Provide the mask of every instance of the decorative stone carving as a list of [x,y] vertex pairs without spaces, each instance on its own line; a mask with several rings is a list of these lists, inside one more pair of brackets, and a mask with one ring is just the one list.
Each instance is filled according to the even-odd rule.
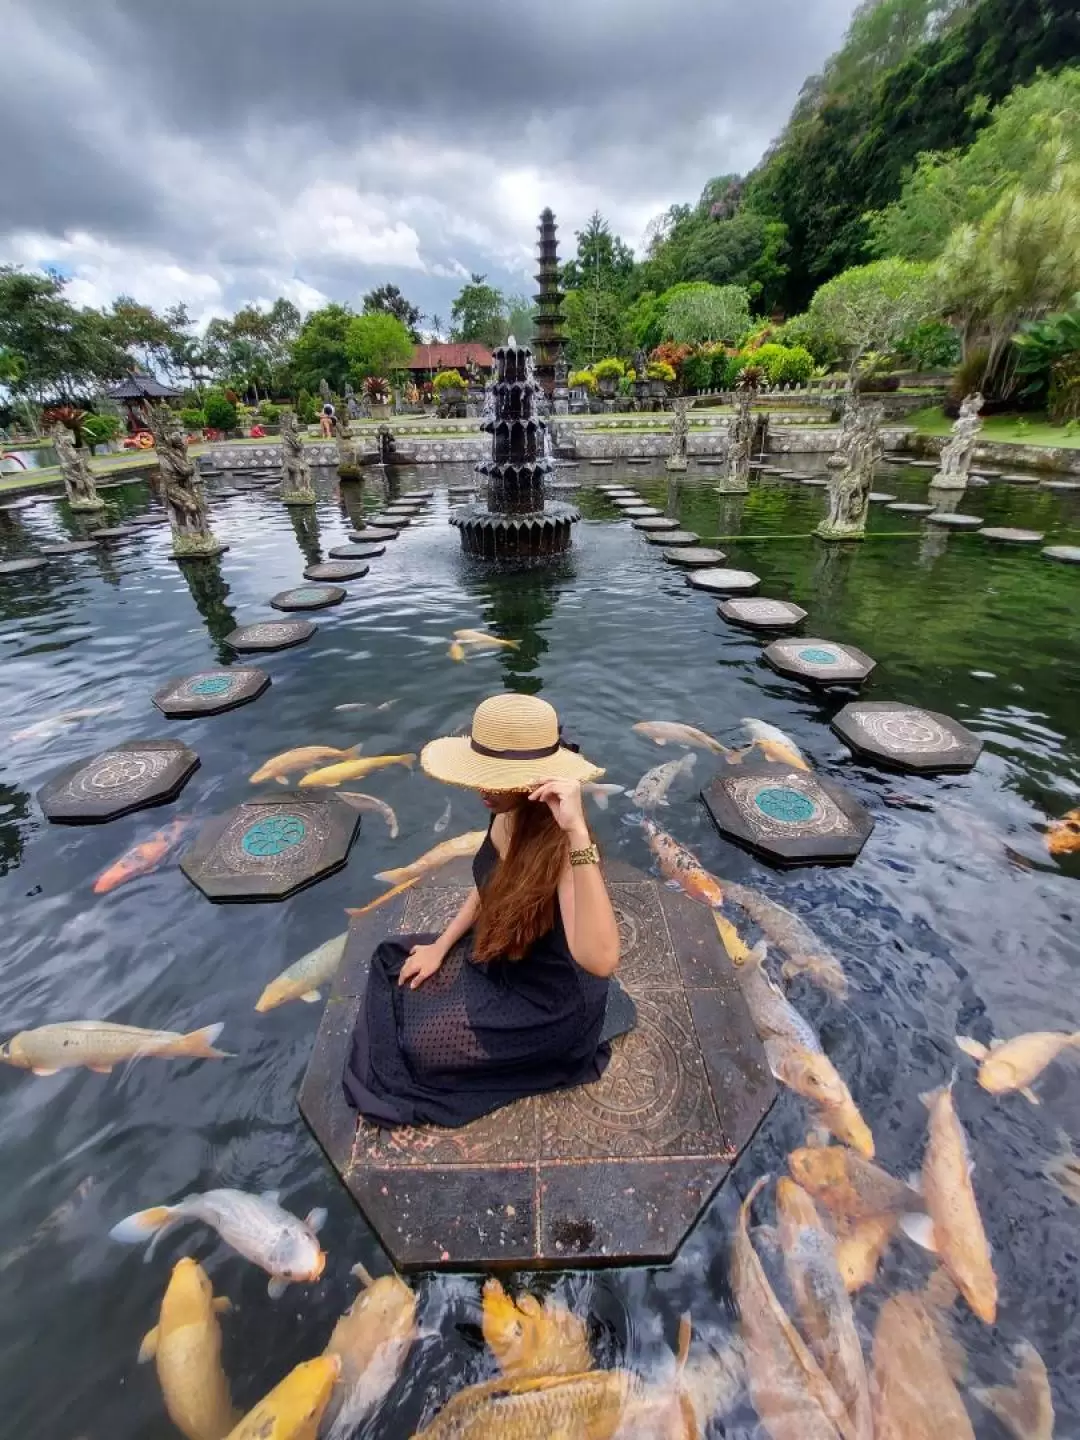
[[343,407],[336,416],[337,463],[339,471],[353,472],[356,468],[355,453],[349,420],[348,409]]
[[880,433],[884,417],[884,408],[881,404],[857,405],[853,419],[843,437],[843,466],[834,466],[831,458],[828,498],[829,509],[826,517],[817,528],[816,533],[821,538],[832,540],[860,539],[864,536],[875,469],[884,451]]
[[734,413],[729,424],[726,463],[725,470],[718,488],[725,493],[742,493],[748,491],[751,458],[755,427],[753,408],[757,395],[757,386],[752,383],[742,383],[741,379],[736,391]]
[[51,437],[56,450],[70,509],[81,511],[97,511],[105,508],[105,502],[98,494],[86,460],[76,450],[71,433],[64,425],[57,423],[51,429]]
[[673,401],[672,407],[673,411],[670,434],[669,454],[666,463],[666,469],[670,471],[684,471],[688,468],[687,451],[687,442],[688,424],[687,420],[688,400],[681,398]]
[[310,469],[303,453],[303,447],[294,412],[285,409],[281,417],[281,499],[287,505],[315,505],[316,497],[311,482]]
[[150,418],[150,427],[154,436],[161,477],[162,495],[172,528],[174,559],[185,559],[220,555],[226,547],[221,544],[210,527],[206,500],[194,461],[189,454],[184,433],[177,418],[167,405],[154,406]]
[[943,447],[940,458],[940,468],[931,481],[931,488],[963,491],[967,487],[970,470],[982,425],[980,413],[984,404],[984,397],[976,391],[963,400],[958,418],[954,425],[951,440]]

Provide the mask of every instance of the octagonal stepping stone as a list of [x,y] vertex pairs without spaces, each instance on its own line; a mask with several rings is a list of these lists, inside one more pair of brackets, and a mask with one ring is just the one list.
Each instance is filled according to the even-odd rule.
[[46,567],[49,563],[48,559],[40,556],[34,556],[0,562],[0,577],[5,576],[31,572]]
[[209,822],[180,862],[181,870],[214,903],[279,901],[343,868],[361,817],[347,803],[332,795],[313,796],[300,791],[256,798]]
[[750,571],[732,568],[716,567],[710,567],[691,571],[687,576],[687,583],[693,587],[714,594],[748,594],[757,589],[761,582],[759,576]]
[[985,527],[977,532],[986,539],[1004,543],[1025,545],[1030,544],[1040,544],[1045,538],[1044,533],[1026,529],[1011,527]]
[[610,467],[614,464],[613,460],[607,459],[592,459],[588,462],[595,467]]
[[73,824],[103,823],[136,810],[170,801],[178,794],[200,763],[197,754],[185,744],[173,740],[147,739],[126,742],[64,768],[38,792],[38,800],[47,818],[54,823]]
[[935,512],[927,516],[927,523],[940,526],[958,529],[977,529],[982,527],[984,523],[982,518],[956,512]]
[[781,630],[795,627],[806,618],[807,612],[795,604],[767,598],[735,598],[723,602],[717,606],[717,614],[729,622],[755,630]]
[[1040,486],[1045,489],[1058,492],[1073,492],[1080,491],[1080,481],[1054,480],[1044,481],[1040,481]]
[[274,651],[293,647],[306,642],[316,633],[317,625],[305,620],[260,622],[236,628],[225,637],[224,643],[234,650],[240,652],[251,652]]
[[303,573],[305,579],[317,581],[347,581],[361,578],[369,572],[369,565],[355,560],[330,560],[332,561],[317,563],[306,567]]
[[719,832],[773,863],[786,866],[810,864],[853,864],[873,829],[874,821],[862,805],[843,787],[825,777],[787,765],[755,762],[726,768],[700,795]]
[[678,531],[680,526],[678,521],[660,516],[658,517],[649,517],[632,520],[632,528],[643,532],[648,536],[650,532],[669,532]]
[[638,466],[645,465],[650,465],[658,462],[653,457],[630,457],[625,460],[625,464]]
[[406,527],[411,522],[412,516],[403,514],[393,515],[384,512],[373,517],[371,521],[371,528],[384,528],[393,529]]
[[352,544],[329,548],[328,554],[332,560],[368,560],[385,554],[386,545],[374,545],[368,546]]
[[434,497],[435,491],[431,489],[417,490],[406,492],[406,495],[402,497],[418,501],[428,502]]
[[313,584],[286,589],[274,595],[269,602],[272,608],[283,611],[317,610],[340,604],[345,598],[347,593],[341,586]]
[[826,488],[830,482],[827,477],[811,476],[809,477],[800,477],[800,482],[805,486],[813,488]]
[[41,555],[50,557],[71,555],[89,552],[97,548],[97,542],[92,540],[61,542],[40,546]]
[[920,773],[957,772],[969,770],[975,765],[983,747],[982,741],[964,726],[946,715],[895,702],[870,702],[856,701],[845,706],[831,721],[832,729],[855,751],[892,768]]
[[1035,485],[1040,483],[1040,477],[1036,474],[1010,473],[1006,474],[1001,474],[999,478],[1005,483],[1009,483],[1023,485]]
[[940,468],[940,464],[938,460],[908,459],[902,462],[913,468],[928,469],[932,469],[936,470]]
[[138,533],[138,529],[130,525],[121,525],[123,526],[108,527],[97,529],[90,532],[90,537],[97,541],[113,541],[132,537]]
[[398,538],[399,531],[395,529],[366,526],[360,529],[349,532],[349,539],[355,543],[382,542]]
[[1064,563],[1075,564],[1080,564],[1080,546],[1056,545],[1043,548],[1042,555],[1049,559]]
[[148,513],[137,516],[130,517],[126,524],[129,526],[157,526],[169,524],[168,516],[164,514],[152,513]]
[[721,566],[727,557],[725,552],[710,547],[690,546],[663,551],[663,559],[670,563],[689,568],[699,568],[714,566]]
[[634,519],[656,517],[660,516],[664,513],[656,507],[638,504],[633,504],[621,507],[626,517]]
[[889,511],[907,514],[931,514],[934,509],[934,505],[912,502],[891,502],[884,507]]
[[871,491],[868,497],[869,503],[881,503],[886,504],[896,500],[896,495],[887,492]]
[[153,704],[170,719],[207,716],[230,710],[255,700],[272,683],[268,672],[252,667],[217,668],[170,680],[153,695]]
[[863,683],[877,663],[856,647],[815,638],[804,640],[776,640],[763,651],[765,660],[778,672],[809,683],[822,685]]
[[695,532],[676,528],[653,533],[645,532],[645,538],[648,543],[656,545],[675,546],[696,546],[700,538]]

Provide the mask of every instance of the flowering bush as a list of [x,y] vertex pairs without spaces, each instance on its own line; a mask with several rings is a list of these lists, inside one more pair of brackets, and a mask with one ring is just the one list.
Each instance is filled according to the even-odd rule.
[[665,341],[654,349],[649,357],[651,361],[665,364],[677,371],[685,360],[692,352],[692,347],[687,344],[677,344],[671,341]]
[[614,357],[607,357],[596,362],[592,367],[592,371],[597,381],[613,379],[617,380],[622,378],[626,372],[626,367],[623,361]]
[[591,394],[595,393],[597,386],[596,375],[590,369],[583,369],[569,374],[568,379],[569,386],[576,388],[584,388]]
[[673,365],[663,360],[653,360],[647,365],[647,379],[654,381],[662,381],[670,384],[676,381],[676,371]]
[[467,388],[465,379],[457,369],[441,371],[434,377],[433,386],[435,394],[441,398],[444,391],[455,388],[463,390]]

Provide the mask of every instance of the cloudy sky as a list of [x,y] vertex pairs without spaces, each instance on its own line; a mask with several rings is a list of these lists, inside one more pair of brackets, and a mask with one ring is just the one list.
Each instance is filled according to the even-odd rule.
[[183,300],[200,319],[284,293],[306,311],[329,298],[358,304],[364,289],[391,279],[427,313],[444,317],[466,272],[479,269],[506,291],[528,290],[538,211],[550,203],[560,223],[565,256],[575,230],[595,207],[635,246],[650,219],[675,201],[694,200],[710,175],[751,168],[782,125],[803,81],[838,46],[856,0],[557,0],[523,5],[512,0],[410,0],[402,5],[364,0],[91,0],[0,0],[4,60],[0,102],[0,261],[55,267],[71,278],[70,296],[80,303],[105,305],[121,292],[159,307]]

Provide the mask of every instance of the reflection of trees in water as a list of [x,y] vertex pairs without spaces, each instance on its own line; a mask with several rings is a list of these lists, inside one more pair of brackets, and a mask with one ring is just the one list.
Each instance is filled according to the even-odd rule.
[[0,876],[20,865],[22,857],[24,828],[30,814],[30,795],[8,786],[0,784]]
[[230,664],[236,657],[224,643],[224,639],[237,625],[235,614],[226,604],[230,589],[223,576],[221,556],[213,556],[176,562],[190,591],[195,604],[215,644],[219,663]]
[[817,545],[810,593],[821,601],[834,601],[842,598],[848,586],[859,547],[858,543],[822,543]]
[[531,567],[482,569],[470,565],[463,581],[466,592],[476,599],[483,610],[483,618],[474,628],[489,630],[500,638],[520,640],[518,649],[499,649],[498,659],[503,669],[503,688],[516,693],[539,694],[543,688],[541,661],[549,646],[540,628],[552,617],[561,592],[571,590],[577,581],[571,554],[551,563]]
[[300,506],[291,504],[288,508],[289,517],[306,564],[311,565],[318,563],[322,560],[319,526],[315,507],[310,505]]

